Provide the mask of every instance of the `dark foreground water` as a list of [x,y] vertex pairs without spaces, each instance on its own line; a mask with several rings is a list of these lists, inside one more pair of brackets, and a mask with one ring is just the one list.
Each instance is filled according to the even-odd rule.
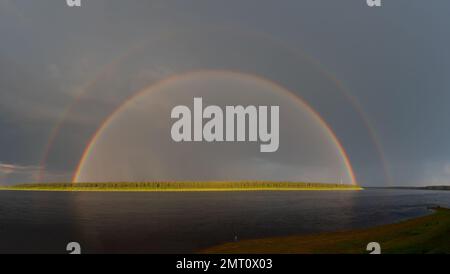
[[243,239],[351,229],[384,224],[428,214],[427,206],[438,205],[450,207],[450,192],[407,190],[367,190],[358,192],[224,192],[182,193],[72,193],[50,192],[10,192],[0,191],[0,253],[11,252],[65,252],[67,242],[75,241],[81,243],[83,253],[98,252],[129,252],[170,253],[193,252],[198,249],[238,239]]

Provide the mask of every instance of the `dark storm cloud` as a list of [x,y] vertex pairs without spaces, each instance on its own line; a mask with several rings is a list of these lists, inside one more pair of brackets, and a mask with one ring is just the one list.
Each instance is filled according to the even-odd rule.
[[[289,1],[127,1],[112,0],[84,1],[81,9],[68,9],[63,1],[50,1],[0,0],[0,161],[3,165],[33,167],[39,165],[52,130],[66,109],[93,78],[100,74],[101,83],[88,88],[92,92],[82,101],[84,106],[72,112],[61,131],[46,167],[52,177],[60,179],[65,176],[69,178],[87,142],[102,120],[125,98],[139,88],[167,75],[193,69],[206,68],[240,68],[286,84],[291,90],[300,90],[297,74],[303,71],[278,50],[263,59],[256,59],[271,47],[236,41],[221,41],[221,47],[208,47],[208,38],[197,34],[177,35],[153,49],[149,47],[120,65],[120,70],[103,72],[105,66],[143,41],[154,41],[174,30],[187,29],[224,28],[265,34],[290,48],[302,50],[320,63],[321,67],[334,74],[360,103],[381,143],[394,184],[449,184],[450,145],[449,107],[450,37],[448,30],[450,4],[446,1],[401,0],[385,2],[382,9],[367,8],[364,0],[330,1],[323,0]],[[384,183],[378,157],[355,112],[350,112],[349,105],[343,104],[338,97],[314,95],[303,91],[299,94],[307,97],[337,133],[349,154],[359,179],[364,184],[378,185]],[[233,47],[238,50],[253,47],[254,53],[232,56],[220,52],[233,52]],[[10,172],[8,177],[1,177],[8,183],[25,179],[12,179]],[[192,48],[196,43],[188,40],[201,41],[202,48]],[[33,179],[33,171],[19,173]]]

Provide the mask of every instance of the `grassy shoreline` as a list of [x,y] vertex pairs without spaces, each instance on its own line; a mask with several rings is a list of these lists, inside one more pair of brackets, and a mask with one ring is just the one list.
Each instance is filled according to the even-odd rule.
[[292,182],[268,182],[245,181],[241,182],[152,182],[130,183],[66,183],[44,184],[25,184],[8,187],[0,187],[0,191],[33,191],[78,192],[211,192],[215,191],[219,192],[228,191],[349,191],[362,190],[362,188],[356,185],[310,183]]
[[450,254],[450,209],[440,208],[436,208],[433,214],[393,224],[384,225],[371,228],[349,231],[325,233],[321,233],[312,235],[280,237],[240,241],[240,242],[227,243],[202,250],[198,253],[217,254],[367,254],[366,247],[369,242],[377,242],[381,244],[382,253],[387,254],[414,254],[439,253]]

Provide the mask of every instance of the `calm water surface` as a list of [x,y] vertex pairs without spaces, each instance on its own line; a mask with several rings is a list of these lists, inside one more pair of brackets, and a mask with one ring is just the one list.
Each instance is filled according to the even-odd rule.
[[0,191],[0,253],[11,252],[37,252],[50,253],[59,252],[66,253],[65,248],[68,242],[75,241],[81,243],[83,253],[110,252],[181,253],[189,252],[225,242],[233,241],[236,235],[238,239],[244,239],[351,229],[390,223],[430,213],[427,206],[438,205],[450,207],[450,192],[440,191],[394,190],[366,190],[358,192],[217,192],[179,193],[73,193],[47,192],[10,192]]

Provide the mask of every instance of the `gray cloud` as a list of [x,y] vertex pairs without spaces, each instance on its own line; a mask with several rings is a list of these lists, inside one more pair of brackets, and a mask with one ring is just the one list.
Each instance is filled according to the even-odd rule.
[[[30,165],[23,165],[4,163],[0,162],[0,185],[8,185],[10,184],[21,183],[38,182],[42,170],[40,166]],[[55,171],[45,170],[47,182],[65,182],[70,181],[71,177],[71,173],[63,172],[59,171]]]
[[40,168],[37,166],[23,166],[19,165],[11,164],[0,163],[0,173],[2,173],[4,175],[16,174],[21,173],[33,173],[37,172]]
[[[421,0],[407,0],[389,1],[382,9],[368,9],[362,1],[293,0],[277,1],[129,1],[109,0],[87,1],[82,9],[68,9],[63,1],[0,0],[0,136],[0,161],[25,166],[38,166],[45,155],[45,149],[55,127],[74,101],[79,100],[67,116],[52,146],[46,165],[49,179],[67,176],[73,172],[87,143],[103,120],[122,102],[138,90],[168,75],[199,69],[233,69],[260,75],[280,83],[308,101],[333,128],[349,155],[361,183],[368,185],[385,185],[382,163],[359,114],[331,82],[320,72],[323,68],[341,81],[360,104],[379,140],[395,184],[449,183],[445,166],[450,160],[449,92],[450,40],[448,33],[450,3],[443,1],[431,4]],[[2,181],[12,182],[20,181],[19,174],[2,177]],[[307,55],[321,64],[317,68],[306,58],[296,54]],[[32,171],[20,175],[33,181]]]
[[21,183],[32,181],[36,181],[39,173],[40,168],[37,166],[27,166],[12,164],[0,163],[0,179],[1,179],[0,183],[1,185],[5,184],[4,181],[13,182],[23,182]]

